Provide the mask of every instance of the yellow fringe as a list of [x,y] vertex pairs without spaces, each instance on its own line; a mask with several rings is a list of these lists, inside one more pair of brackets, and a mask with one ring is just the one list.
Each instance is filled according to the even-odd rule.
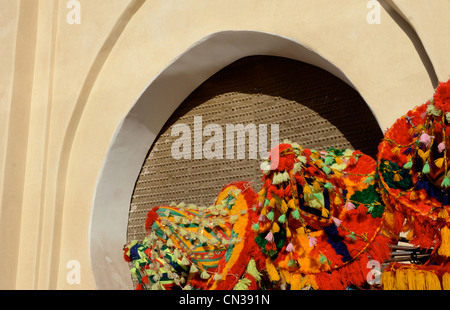
[[395,282],[394,275],[392,271],[386,271],[384,272],[383,272],[380,279],[381,283],[382,286],[384,290],[394,290],[395,288]]
[[405,270],[399,269],[395,271],[395,289],[398,290],[407,290],[408,288],[407,283],[407,279],[406,275]]
[[425,272],[421,271],[417,271],[415,275],[415,289],[418,290],[426,290],[426,286],[425,279],[426,281],[426,276]]
[[413,266],[409,267],[405,266],[393,271],[386,271],[381,274],[381,283],[383,290],[433,290],[450,289],[450,274],[444,274],[442,286],[438,276],[433,271],[421,270],[416,270]]
[[406,279],[408,287],[408,290],[416,290],[416,272],[410,268],[409,268],[405,271],[406,275]]
[[446,226],[444,226],[441,230],[441,239],[442,241],[438,251],[438,254],[442,256],[449,257],[450,255],[450,229]]
[[449,273],[445,273],[442,277],[442,289],[445,290],[450,290],[450,275]]
[[426,276],[425,280],[426,282],[426,286],[427,290],[441,290],[441,284],[438,277],[435,273],[430,271],[431,272],[426,272]]

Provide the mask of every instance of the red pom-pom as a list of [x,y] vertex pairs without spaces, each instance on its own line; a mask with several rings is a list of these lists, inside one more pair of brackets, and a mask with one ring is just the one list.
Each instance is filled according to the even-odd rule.
[[148,212],[147,217],[145,223],[145,229],[148,231],[151,227],[152,226],[154,221],[158,218],[158,214],[155,212],[160,208],[156,207],[155,207]]
[[450,80],[447,82],[440,82],[439,85],[436,89],[435,93],[433,97],[433,103],[436,108],[440,109],[443,113],[450,112]]

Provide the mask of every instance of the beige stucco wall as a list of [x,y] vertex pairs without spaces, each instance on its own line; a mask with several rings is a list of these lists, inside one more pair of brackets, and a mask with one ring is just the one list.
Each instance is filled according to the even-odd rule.
[[[97,180],[112,138],[121,121],[152,80],[179,55],[195,43],[213,33],[228,30],[248,30],[266,32],[295,40],[319,54],[340,69],[353,84],[373,110],[383,129],[389,127],[396,118],[414,106],[422,103],[432,95],[434,79],[446,80],[450,78],[450,3],[446,0],[434,0],[427,3],[421,0],[383,1],[380,24],[367,24],[367,1],[351,0],[282,1],[264,0],[228,1],[174,0],[149,1],[137,0],[81,0],[81,24],[68,24],[65,17],[69,11],[66,0],[0,0],[0,137],[0,229],[1,267],[0,288],[16,289],[96,289],[96,284],[91,266],[89,228]],[[68,272],[67,263],[72,260],[80,261],[80,284],[69,284],[66,279]]]

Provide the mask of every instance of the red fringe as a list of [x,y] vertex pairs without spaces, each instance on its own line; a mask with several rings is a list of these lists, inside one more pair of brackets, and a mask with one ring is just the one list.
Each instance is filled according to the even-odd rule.
[[367,268],[368,260],[378,260],[380,263],[385,261],[390,257],[391,251],[389,245],[393,243],[390,238],[385,237],[381,235],[377,235],[365,251],[358,256],[354,261],[350,262],[345,265],[330,272],[323,272],[315,275],[315,279],[320,289],[327,290],[340,290],[344,289],[350,285],[362,286],[367,280],[367,276],[371,269]]

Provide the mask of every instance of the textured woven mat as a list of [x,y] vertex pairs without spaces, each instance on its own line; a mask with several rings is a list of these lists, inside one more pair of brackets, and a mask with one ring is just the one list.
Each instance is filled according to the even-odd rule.
[[[194,116],[201,116],[203,128],[209,124],[217,124],[222,127],[225,140],[226,124],[256,124],[267,124],[267,146],[270,147],[270,132],[271,124],[279,124],[279,137],[281,143],[285,138],[299,143],[304,147],[321,150],[330,147],[358,149],[374,157],[382,137],[382,133],[370,110],[357,92],[339,79],[325,71],[313,66],[284,58],[265,56],[254,56],[241,59],[218,72],[199,87],[183,102],[162,129],[154,144],[149,146],[149,152],[138,178],[132,198],[130,208],[127,240],[140,239],[145,237],[144,225],[146,214],[152,207],[177,202],[193,203],[199,205],[211,205],[222,187],[233,181],[244,180],[253,182],[255,191],[259,191],[261,184],[260,159],[249,159],[247,138],[245,159],[206,159],[177,160],[171,157],[171,146],[179,137],[171,137],[172,126],[182,123],[190,126],[193,140],[194,132]],[[235,137],[235,158],[241,149]],[[210,137],[203,137],[204,144]],[[192,140],[192,159],[194,149]],[[224,158],[226,143],[224,142]]]

